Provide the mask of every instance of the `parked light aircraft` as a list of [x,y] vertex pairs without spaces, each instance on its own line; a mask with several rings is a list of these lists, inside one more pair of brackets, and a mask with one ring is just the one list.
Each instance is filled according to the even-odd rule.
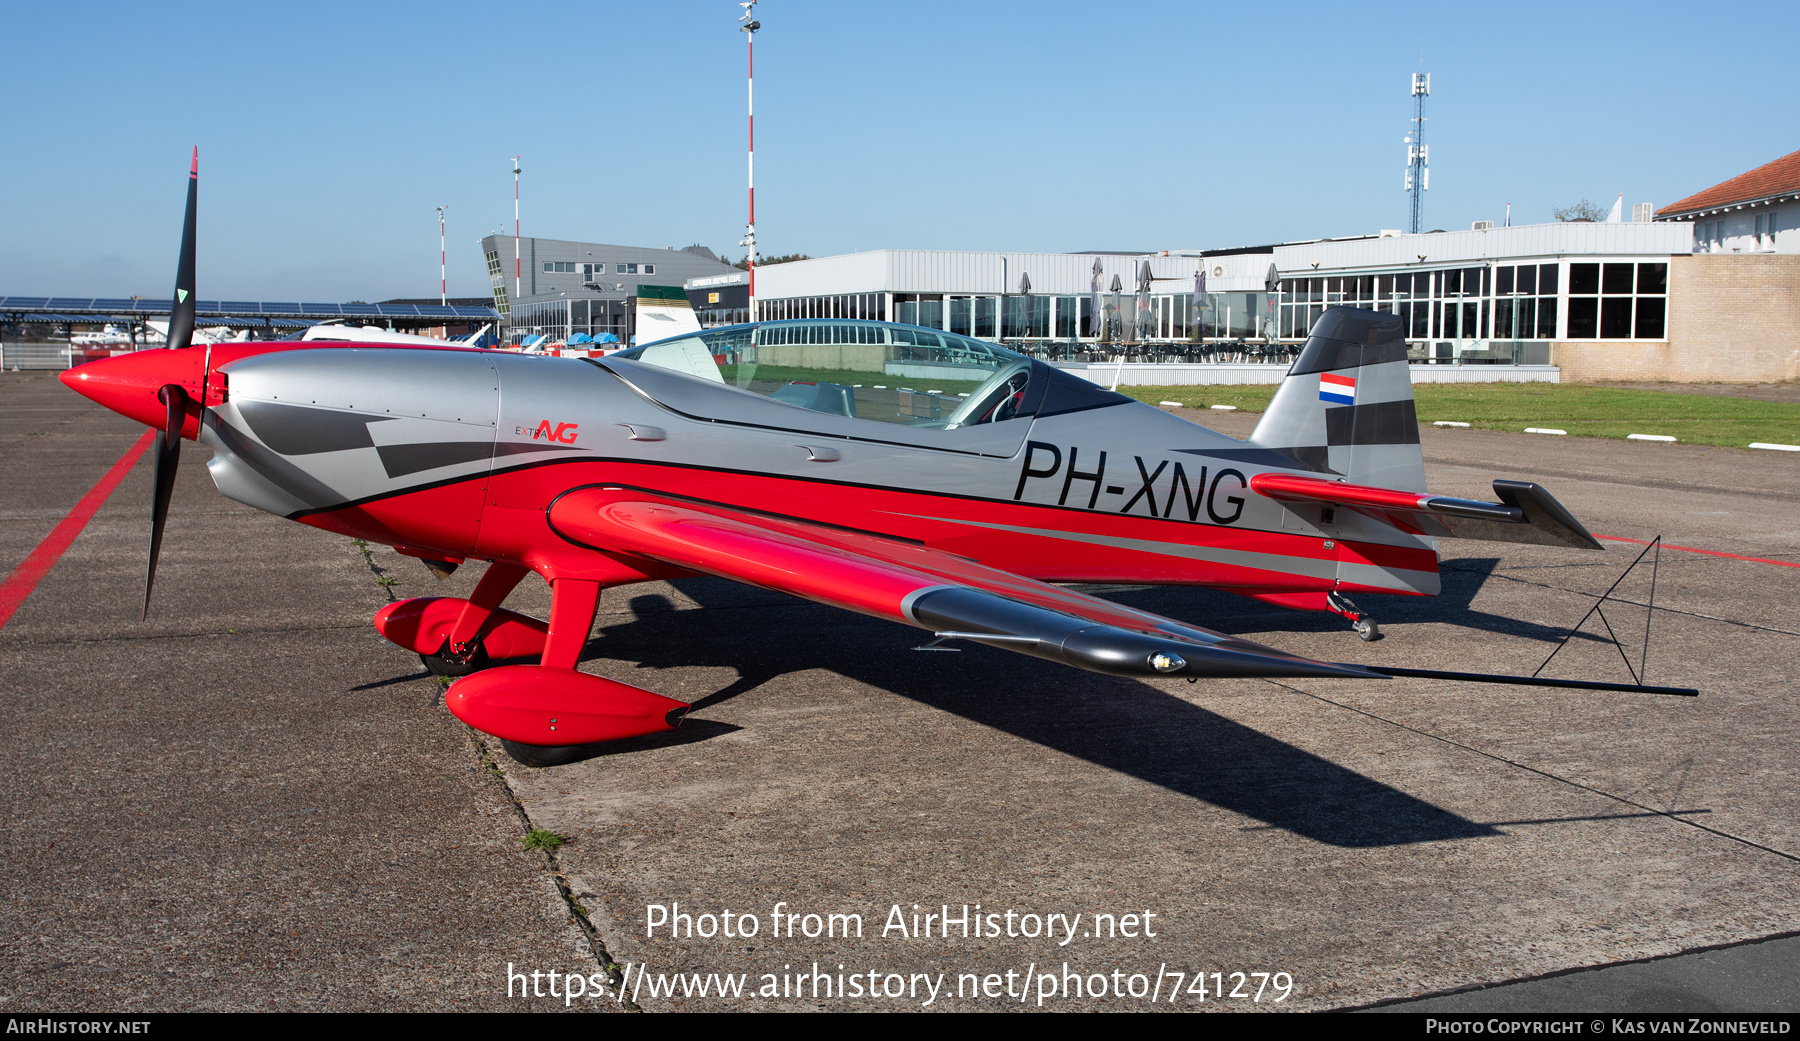
[[[700,574],[720,576],[921,628],[941,639],[970,641],[1105,673],[1142,677],[1383,677],[1405,671],[1317,661],[1112,602],[1053,583],[1169,583],[1224,589],[1273,604],[1343,614],[1369,639],[1377,628],[1348,598],[1362,592],[1432,595],[1440,588],[1435,539],[1469,537],[1597,550],[1600,544],[1537,484],[1495,480],[1496,503],[1445,497],[1427,491],[1400,319],[1344,306],[1326,309],[1251,437],[1237,441],[1002,347],[935,329],[853,320],[774,321],[703,331],[593,359],[560,359],[425,343],[331,344],[285,341],[191,347],[197,158],[191,178],[170,348],[85,364],[63,378],[85,396],[160,430],[146,612],[182,437],[211,448],[210,475],[224,495],[304,524],[393,547],[444,573],[471,559],[490,562],[469,599],[421,597],[389,605],[374,619],[382,634],[457,680],[446,695],[450,710],[532,765],[566,761],[580,746],[676,727],[686,704],[576,669],[605,587]],[[552,587],[550,618],[537,620],[503,608],[505,597],[533,571]]]

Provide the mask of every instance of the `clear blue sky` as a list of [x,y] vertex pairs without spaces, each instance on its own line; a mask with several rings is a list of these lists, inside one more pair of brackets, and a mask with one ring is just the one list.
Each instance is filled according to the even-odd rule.
[[[1222,246],[1363,233],[1406,224],[1403,167],[1412,71],[1433,73],[1426,139],[1433,151],[1426,227],[1460,228],[1477,219],[1548,221],[1550,208],[1580,200],[1666,203],[1800,148],[1799,5],[1711,3],[1317,4],[867,3],[763,0],[757,42],[759,236],[763,252],[823,255],[884,247],[1055,251]],[[732,0],[509,4],[37,4],[6,2],[5,163],[0,166],[0,293],[165,296],[172,285],[188,149],[202,149],[199,291],[203,297],[336,300],[435,295],[438,284],[436,205],[449,205],[451,295],[488,292],[476,238],[512,224],[510,156],[523,155],[525,235],[654,246],[700,244],[735,253],[744,221],[744,43]]]

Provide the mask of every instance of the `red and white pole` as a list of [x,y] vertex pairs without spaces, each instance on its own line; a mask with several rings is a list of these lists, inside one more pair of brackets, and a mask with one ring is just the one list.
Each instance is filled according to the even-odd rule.
[[519,176],[521,172],[519,161],[520,156],[515,156],[512,161],[515,180],[515,287],[513,297],[515,304],[521,293],[521,274],[519,222]]
[[746,247],[746,262],[748,271],[749,321],[758,321],[755,272],[757,260],[754,207],[754,72],[753,49],[754,33],[761,27],[754,17],[754,7],[757,0],[739,0],[744,12],[739,21],[744,23],[739,30],[747,33],[748,175],[748,221],[746,235],[740,245]]
[[447,271],[445,241],[445,212],[447,207],[440,205],[437,209],[440,223],[440,287],[441,305],[447,306]]

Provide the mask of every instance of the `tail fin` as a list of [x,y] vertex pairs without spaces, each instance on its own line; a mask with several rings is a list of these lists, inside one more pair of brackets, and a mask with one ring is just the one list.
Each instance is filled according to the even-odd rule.
[[1423,492],[1426,488],[1419,434],[1401,317],[1392,314],[1340,306],[1326,308],[1249,440],[1253,444],[1278,451],[1296,460],[1299,468],[1342,476],[1352,483]]

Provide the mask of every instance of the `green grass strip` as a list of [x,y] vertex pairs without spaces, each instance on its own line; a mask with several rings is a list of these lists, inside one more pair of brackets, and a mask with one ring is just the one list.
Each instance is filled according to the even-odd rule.
[[[1466,422],[1475,428],[1520,432],[1527,427],[1566,429],[1569,435],[1621,439],[1632,433],[1673,435],[1681,443],[1745,448],[1752,442],[1800,444],[1800,404],[1701,394],[1627,389],[1579,384],[1521,383],[1415,384],[1414,393],[1421,425],[1440,420]],[[1277,387],[1269,386],[1199,386],[1119,387],[1119,392],[1153,405],[1168,399],[1196,409],[1227,403],[1247,412],[1264,412]]]

